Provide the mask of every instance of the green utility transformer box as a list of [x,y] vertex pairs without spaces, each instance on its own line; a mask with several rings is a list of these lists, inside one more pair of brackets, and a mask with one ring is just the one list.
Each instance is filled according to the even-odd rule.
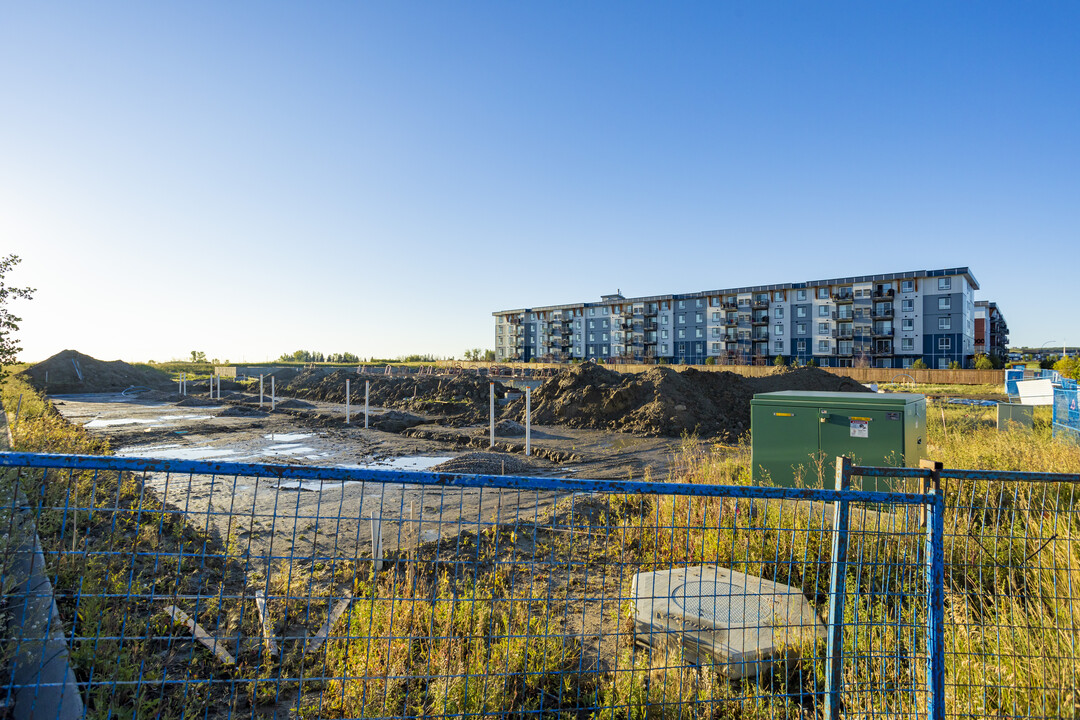
[[[804,487],[817,483],[819,463],[826,488],[833,488],[836,456],[851,456],[855,465],[916,467],[925,456],[926,404],[924,395],[903,393],[882,393],[782,391],[756,394],[751,403],[752,476],[755,483],[791,487],[797,484],[796,478],[801,476]],[[861,486],[853,489],[889,491],[905,489],[905,483],[896,479],[864,478]]]

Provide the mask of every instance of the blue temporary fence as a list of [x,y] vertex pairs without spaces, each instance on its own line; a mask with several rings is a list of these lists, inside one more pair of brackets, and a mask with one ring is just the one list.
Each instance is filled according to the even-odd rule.
[[[1075,713],[1080,611],[1075,490],[1079,476],[854,466],[842,459],[835,490],[399,472],[315,467],[0,453],[8,549],[0,575],[9,608],[22,608],[24,620],[11,626],[0,650],[14,660],[4,686],[15,705],[32,706],[35,717],[703,717],[1060,717]],[[896,492],[860,492],[859,477],[891,477]],[[11,559],[29,557],[29,574]],[[706,569],[725,580],[701,581]]]
[[1052,424],[1054,437],[1062,436],[1074,440],[1080,441],[1080,391],[1075,380],[1064,379],[1054,387]]

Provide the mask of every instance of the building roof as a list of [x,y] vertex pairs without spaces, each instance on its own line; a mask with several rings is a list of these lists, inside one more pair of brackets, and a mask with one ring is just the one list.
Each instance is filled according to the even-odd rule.
[[[886,282],[896,280],[962,275],[975,290],[979,289],[979,284],[967,267],[932,270],[926,270],[835,278],[800,282],[763,285],[685,293],[681,293],[625,298],[614,301],[621,303],[637,303],[739,294],[792,289],[801,289],[826,285],[843,285],[867,282]],[[530,312],[542,312],[589,307],[596,307],[610,304],[615,296],[606,295],[598,302],[581,302],[497,311],[493,312],[493,316]]]

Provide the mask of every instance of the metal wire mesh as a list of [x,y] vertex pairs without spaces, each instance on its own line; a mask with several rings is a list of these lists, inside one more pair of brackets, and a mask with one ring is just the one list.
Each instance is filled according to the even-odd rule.
[[1080,716],[1080,544],[1080,476],[1047,474],[941,470],[945,500],[945,581],[946,603],[945,642],[949,715],[960,717],[1072,718]]
[[[9,605],[54,598],[57,612],[46,628],[13,627],[3,641],[3,656],[37,668],[28,681],[13,669],[5,685],[11,698],[38,704],[36,717],[67,716],[47,699],[68,688],[90,717],[807,717],[820,713],[829,690],[849,716],[911,717],[927,704],[927,547],[920,495],[472,476],[102,458],[5,456],[8,542],[38,533],[47,584],[7,595]],[[843,597],[841,653],[830,656],[825,642],[832,572],[838,568]],[[845,567],[832,560],[834,502],[857,498],[864,502],[851,510]],[[72,676],[48,676],[40,670],[66,653]],[[829,686],[830,669],[838,670],[839,685]],[[5,589],[15,577],[5,564]],[[24,554],[16,540],[9,555]]]

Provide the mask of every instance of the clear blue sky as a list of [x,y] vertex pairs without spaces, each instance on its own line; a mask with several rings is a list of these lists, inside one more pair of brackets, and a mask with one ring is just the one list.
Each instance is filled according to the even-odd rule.
[[468,347],[493,347],[493,310],[593,299],[617,289],[636,295],[967,265],[983,286],[977,297],[999,302],[1016,344],[1080,343],[1077,306],[1080,252],[1080,3],[828,3],[430,2],[32,3],[3,0],[0,4],[0,253],[17,252],[24,261],[8,282],[38,288],[33,302],[15,304],[26,361],[71,347],[103,359],[167,360],[198,350],[221,359],[257,361],[300,348],[378,357],[420,352],[459,356]]

